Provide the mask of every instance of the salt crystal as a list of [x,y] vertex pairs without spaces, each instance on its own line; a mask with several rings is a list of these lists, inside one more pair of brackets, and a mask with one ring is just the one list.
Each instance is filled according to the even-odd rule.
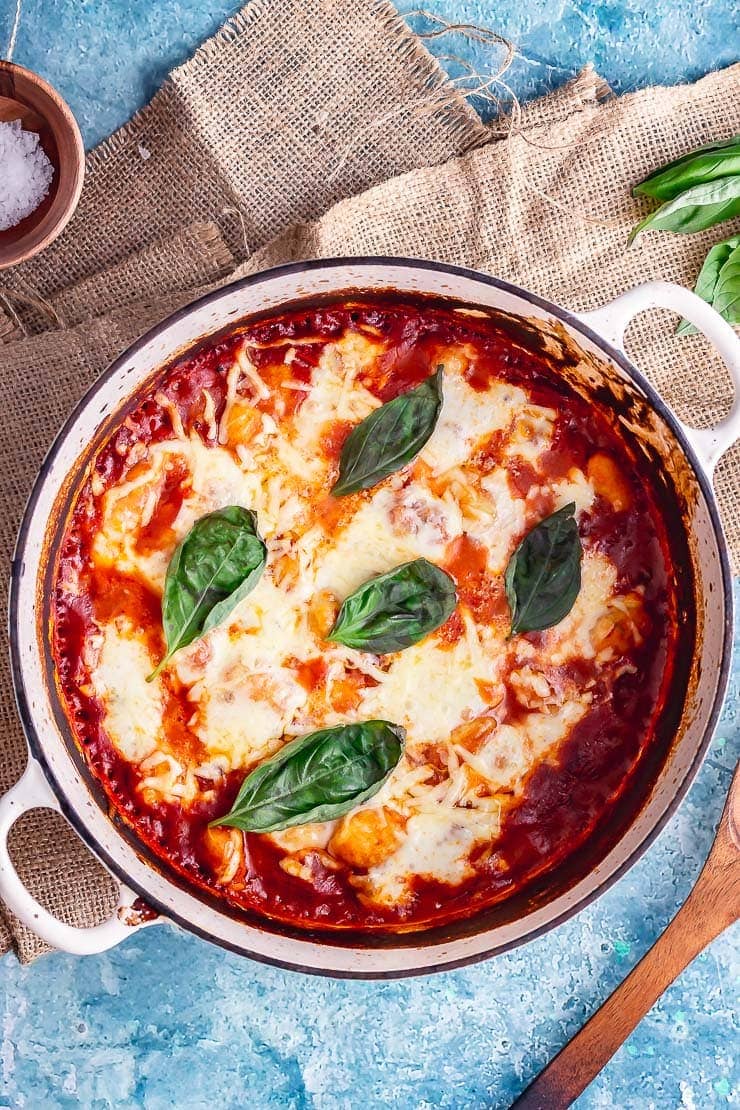
[[40,144],[39,137],[35,132],[22,130],[20,120],[0,124],[0,230],[8,230],[34,211],[48,194],[54,171],[52,165]]

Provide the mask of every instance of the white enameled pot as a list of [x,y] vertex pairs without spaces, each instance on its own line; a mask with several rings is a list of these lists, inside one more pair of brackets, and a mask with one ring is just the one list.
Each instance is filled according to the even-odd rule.
[[[476,272],[434,263],[392,258],[323,260],[289,265],[248,278],[204,297],[145,334],[102,375],[70,416],[41,468],[24,516],[13,565],[10,606],[10,633],[13,673],[19,709],[29,745],[29,762],[22,779],[0,800],[0,894],[12,911],[50,945],[77,954],[101,952],[145,925],[172,921],[226,948],[276,965],[321,974],[372,978],[418,974],[475,961],[534,938],[593,900],[633,863],[661,829],[691,784],[712,736],[726,686],[732,642],[732,579],[711,486],[714,463],[740,435],[740,340],[715,311],[689,291],[660,281],[642,285],[597,311],[578,316],[514,286]],[[55,695],[48,644],[48,575],[59,503],[104,426],[127,399],[157,368],[198,340],[252,314],[347,290],[430,294],[512,314],[566,338],[598,378],[599,368],[644,407],[635,435],[647,435],[683,490],[684,516],[693,567],[699,630],[684,709],[670,752],[644,804],[616,843],[574,883],[533,906],[525,904],[512,916],[483,913],[459,926],[384,938],[321,936],[234,915],[146,855],[132,834],[110,820],[105,803],[75,747]],[[624,328],[635,314],[654,305],[671,309],[690,319],[714,344],[732,376],[735,394],[730,415],[711,430],[689,429],[673,415],[622,351]],[[58,921],[25,890],[6,850],[9,829],[21,813],[38,806],[59,810],[121,885],[120,905],[108,922],[93,928],[76,928]],[[143,920],[135,904],[140,897],[159,914],[153,921]]]

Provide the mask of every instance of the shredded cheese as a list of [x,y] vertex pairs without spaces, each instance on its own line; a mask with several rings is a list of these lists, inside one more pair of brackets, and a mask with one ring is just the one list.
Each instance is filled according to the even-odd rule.
[[[231,503],[254,509],[270,553],[263,577],[222,623],[175,655],[170,668],[192,712],[187,725],[201,746],[198,759],[169,746],[164,725],[167,692],[162,680],[144,681],[155,663],[140,631],[119,618],[105,625],[88,649],[92,654],[91,691],[103,704],[105,727],[117,751],[139,769],[145,797],[175,800],[184,808],[204,800],[231,771],[247,771],[296,735],[350,720],[378,718],[395,722],[407,730],[406,752],[380,791],[359,809],[392,815],[394,838],[383,861],[352,877],[363,899],[382,906],[403,905],[412,898],[414,876],[456,885],[473,874],[472,850],[497,838],[502,813],[521,793],[533,768],[553,755],[591,706],[592,691],[567,683],[555,691],[547,674],[573,658],[612,660],[614,629],[639,641],[641,595],[619,602],[616,569],[605,555],[590,549],[583,558],[581,591],[569,616],[542,635],[536,651],[526,640],[507,641],[505,623],[482,624],[461,604],[462,631],[452,642],[433,632],[411,648],[381,658],[327,642],[309,618],[312,600],[321,592],[338,604],[367,579],[420,556],[444,565],[453,543],[466,534],[486,547],[488,573],[501,576],[516,545],[533,522],[530,501],[511,486],[505,461],[526,460],[537,476],[536,494],[548,493],[556,509],[574,500],[579,517],[591,510],[596,493],[588,477],[577,467],[554,483],[540,463],[552,443],[556,411],[532,403],[524,389],[496,380],[481,392],[464,379],[473,351],[445,352],[444,404],[438,424],[414,468],[407,468],[323,517],[315,509],[328,495],[329,462],[321,443],[338,421],[357,423],[381,403],[361,382],[364,368],[384,351],[384,338],[367,327],[326,344],[307,384],[285,375],[280,388],[306,394],[288,417],[274,398],[273,416],[259,408],[271,395],[243,343],[227,373],[225,400],[219,421],[212,393],[204,388],[202,416],[207,442],[184,429],[176,406],[160,393],[156,398],[172,417],[172,438],[148,445],[127,478],[105,490],[92,554],[97,566],[128,574],[161,593],[171,552],[200,516]],[[336,822],[298,827],[273,836],[273,842],[291,857],[285,869],[308,883],[315,874],[304,853],[319,852],[330,864]],[[169,466],[183,466],[189,478],[166,540],[154,551],[139,549],[138,534],[152,521]],[[238,839],[212,835],[209,851],[222,854],[221,875],[234,879],[241,861]],[[525,709],[516,720],[496,719],[491,692],[507,690]],[[479,471],[471,460],[496,431],[502,436],[500,463]],[[300,669],[319,658],[325,666],[320,689],[307,688]],[[287,367],[310,338],[275,344]]]

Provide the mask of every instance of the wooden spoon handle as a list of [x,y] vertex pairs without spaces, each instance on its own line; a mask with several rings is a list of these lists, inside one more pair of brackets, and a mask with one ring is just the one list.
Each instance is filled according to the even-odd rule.
[[704,916],[704,929],[697,928],[695,905],[690,897],[656,943],[581,1030],[556,1056],[512,1106],[526,1110],[566,1110],[596,1076],[666,989],[699,952],[726,927],[726,923],[713,921],[709,915]]
[[513,1105],[521,1110],[566,1110],[605,1065],[664,991],[703,948],[739,917],[740,909],[740,768],[738,764],[710,854],[695,885],[686,901],[664,932],[631,973],[578,1033],[537,1077]]

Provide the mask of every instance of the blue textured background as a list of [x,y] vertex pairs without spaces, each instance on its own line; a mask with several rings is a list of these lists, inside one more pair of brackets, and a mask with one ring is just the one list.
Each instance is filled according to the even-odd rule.
[[[740,669],[737,665],[724,716],[705,766],[676,818],[640,863],[594,906],[532,945],[489,963],[427,979],[380,984],[324,981],[251,964],[174,930],[153,928],[108,955],[81,960],[55,953],[24,970],[11,955],[0,962],[1,1020],[0,1107],[187,1108],[289,1107],[322,1110],[383,1106],[420,1110],[505,1106],[627,973],[658,935],[685,897],[707,853],[740,747]],[[733,0],[499,0],[430,0],[429,7],[451,20],[482,21],[519,43],[520,53],[509,79],[521,99],[549,90],[589,60],[619,92],[653,83],[676,83],[737,60],[740,52]],[[171,67],[183,59],[238,6],[228,0],[24,0],[15,60],[46,75],[68,99],[91,147],[148,99]],[[704,1108],[737,1104],[737,930],[722,937],[678,980],[579,1102],[579,1108]],[[483,48],[456,44],[456,49],[483,71],[494,62]],[[0,0],[0,54],[4,51],[11,20],[11,0]]]
[[[542,94],[562,83],[587,62],[593,62],[615,91],[622,92],[655,83],[670,84],[696,79],[708,71],[739,60],[740,40],[735,0],[496,0],[395,0],[403,13],[422,7],[455,22],[478,22],[515,41],[519,54],[507,78],[520,99]],[[43,74],[67,99],[81,126],[87,147],[93,146],[121,124],[152,96],[170,69],[187,59],[196,47],[242,5],[234,0],[71,0],[22,0],[22,16],[14,60]],[[429,44],[438,54],[453,52],[464,57],[482,72],[499,61],[485,47],[456,40],[454,52],[443,39]],[[0,0],[0,57],[4,53],[16,0]],[[418,30],[424,20],[413,20]]]

